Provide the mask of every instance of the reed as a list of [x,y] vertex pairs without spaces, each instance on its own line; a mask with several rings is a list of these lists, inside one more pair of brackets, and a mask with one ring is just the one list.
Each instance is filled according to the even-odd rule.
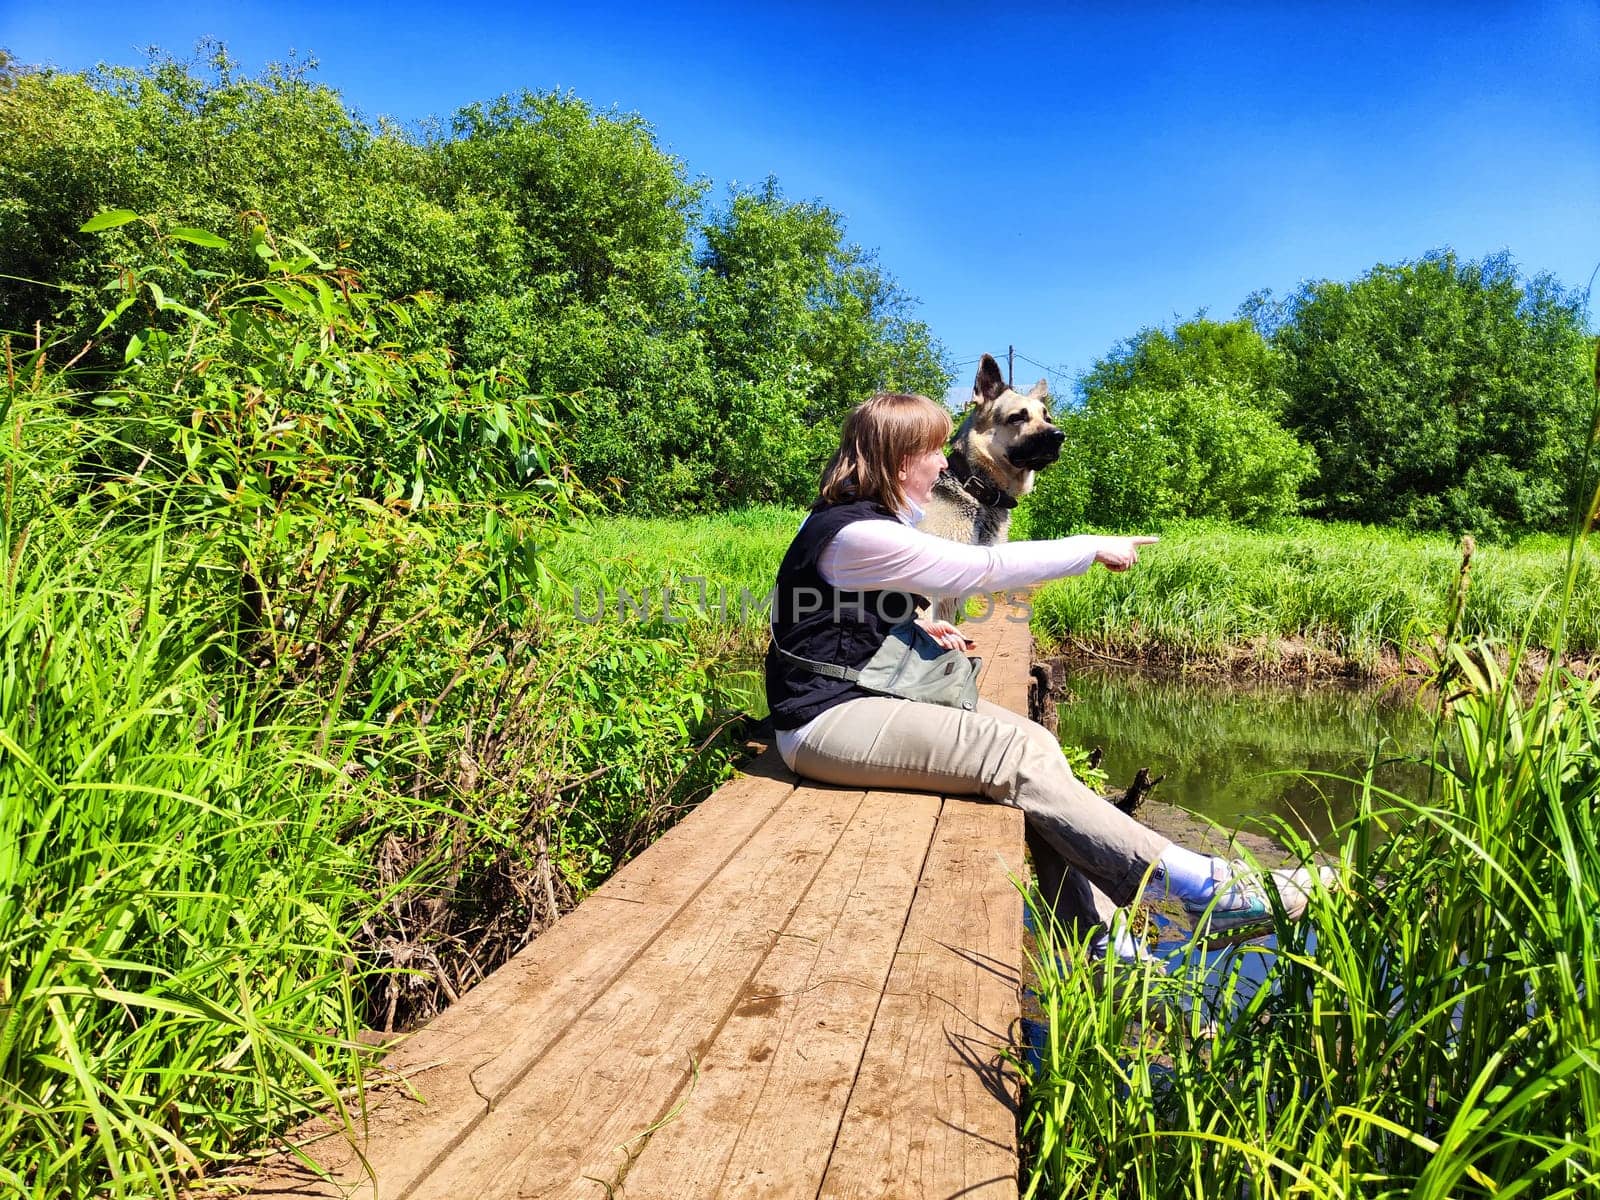
[[[1558,657],[1529,699],[1513,684],[1526,643],[1513,641],[1505,669],[1489,643],[1447,638],[1431,673],[1443,697],[1427,783],[1410,796],[1380,790],[1367,772],[1353,818],[1332,841],[1340,883],[1318,891],[1301,921],[1278,914],[1272,937],[1212,955],[1178,955],[1166,973],[1112,962],[1095,989],[1083,941],[1044,927],[1035,964],[1044,1023],[1038,1055],[1024,1059],[1029,1196],[1224,1197],[1559,1197],[1592,1195],[1600,1182],[1600,710],[1600,683],[1563,669],[1558,658],[1573,615],[1585,612],[1586,521],[1569,544],[1543,635]],[[1468,562],[1475,594],[1481,560],[1470,551],[1454,563],[1441,603],[1451,635],[1471,627]],[[1285,825],[1282,840],[1301,857],[1313,850]]]
[[365,789],[349,777],[349,762],[316,749],[318,726],[272,720],[217,686],[200,663],[208,646],[194,636],[189,609],[163,602],[164,537],[117,538],[127,573],[105,569],[103,542],[68,524],[38,524],[13,539],[0,594],[0,933],[6,967],[0,1011],[0,1182],[14,1194],[139,1196],[171,1193],[179,1180],[322,1104],[345,1114],[343,1086],[359,1074],[361,961],[347,933],[378,899],[366,889],[369,837],[343,835],[367,813]]

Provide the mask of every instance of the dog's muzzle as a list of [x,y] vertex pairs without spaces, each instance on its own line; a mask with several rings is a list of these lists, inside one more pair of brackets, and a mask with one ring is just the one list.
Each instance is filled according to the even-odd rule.
[[1059,457],[1065,438],[1064,432],[1057,428],[1050,428],[1030,435],[1009,448],[1006,456],[1014,465],[1024,469],[1038,470],[1053,464]]

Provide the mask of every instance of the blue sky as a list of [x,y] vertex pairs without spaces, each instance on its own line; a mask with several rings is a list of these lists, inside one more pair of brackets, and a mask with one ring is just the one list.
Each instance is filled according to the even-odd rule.
[[1059,390],[1123,337],[1200,311],[1227,318],[1254,289],[1291,294],[1303,279],[1354,278],[1378,261],[1397,262],[1446,245],[1471,258],[1508,248],[1521,266],[1582,290],[1600,261],[1600,3],[1236,3],[1107,5],[797,4],[571,4],[168,3],[145,5],[0,0],[0,43],[23,61],[79,70],[98,62],[137,63],[146,44],[186,54],[200,36],[219,36],[250,71],[297,51],[321,62],[319,76],[365,114],[411,121],[509,91],[567,88],[596,105],[640,112],[715,197],[774,173],[790,198],[819,198],[845,215],[852,240],[876,249],[956,360],[963,389],[978,353],[1017,346],[1019,383],[1047,372]]

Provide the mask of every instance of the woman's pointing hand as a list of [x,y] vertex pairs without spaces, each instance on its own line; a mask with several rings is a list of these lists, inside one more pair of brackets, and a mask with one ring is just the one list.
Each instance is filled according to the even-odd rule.
[[1110,570],[1118,572],[1126,570],[1138,561],[1138,551],[1140,547],[1153,544],[1159,541],[1158,537],[1148,536],[1134,536],[1122,538],[1105,538],[1103,544],[1096,554],[1095,560]]

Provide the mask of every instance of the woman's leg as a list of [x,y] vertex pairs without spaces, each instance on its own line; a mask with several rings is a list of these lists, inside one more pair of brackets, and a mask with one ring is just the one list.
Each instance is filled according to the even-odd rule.
[[1107,926],[1116,910],[1115,904],[1082,873],[1071,866],[1031,825],[1027,831],[1027,848],[1033,863],[1036,883],[1040,894],[1064,930],[1081,932],[1098,926]]
[[[1109,928],[1117,906],[1081,872],[1072,867],[1031,825],[1027,832],[1027,846],[1034,865],[1036,882],[1040,893],[1064,930],[1083,932],[1095,927]],[[978,711],[1015,725],[1047,751],[1059,751],[1059,740],[1045,727],[1004,707],[979,700]]]
[[1073,777],[1057,742],[1043,727],[983,701],[976,712],[887,697],[867,697],[842,703],[819,717],[796,748],[794,768],[798,774],[824,782],[866,788],[903,788],[980,796],[1021,809],[1032,831],[1115,904],[1126,905],[1137,898],[1147,875],[1171,842],[1128,816]]

